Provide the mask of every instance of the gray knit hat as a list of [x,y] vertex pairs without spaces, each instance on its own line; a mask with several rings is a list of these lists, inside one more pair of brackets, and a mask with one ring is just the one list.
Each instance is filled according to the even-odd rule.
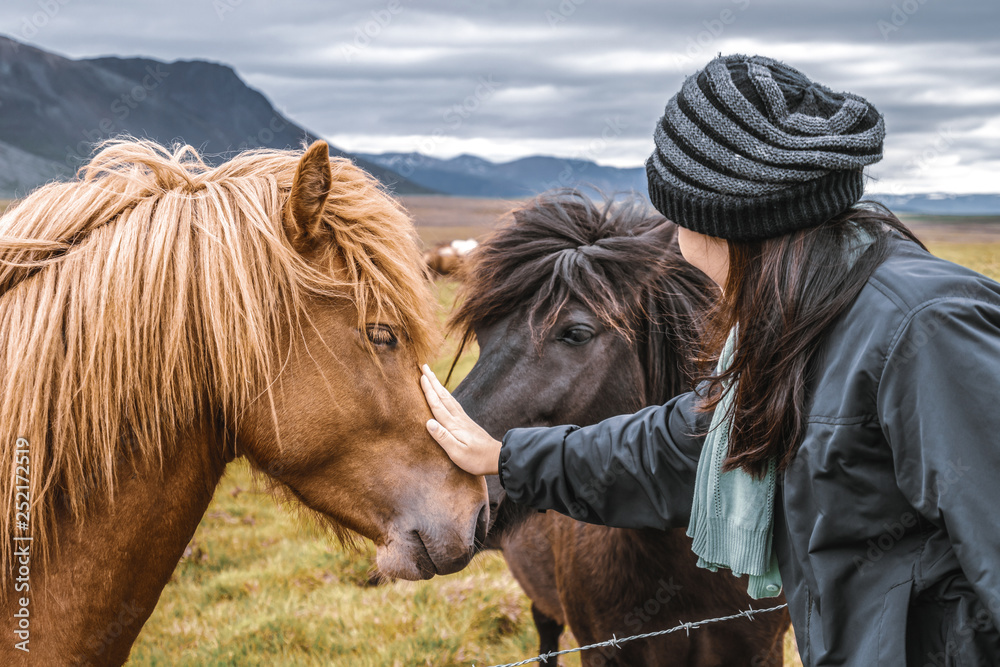
[[655,149],[646,163],[650,201],[664,216],[691,230],[731,240],[761,240],[820,224],[855,204],[863,194],[863,167],[881,160],[884,131],[883,117],[865,98],[848,93],[838,93],[812,81],[796,69],[767,57],[734,55],[713,59],[703,70],[688,78],[680,91],[668,103],[654,133]]

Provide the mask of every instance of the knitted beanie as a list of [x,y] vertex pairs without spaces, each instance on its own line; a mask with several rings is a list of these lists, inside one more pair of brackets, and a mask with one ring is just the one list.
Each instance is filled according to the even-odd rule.
[[762,240],[820,224],[854,205],[863,194],[863,167],[881,160],[885,125],[881,114],[862,97],[848,93],[838,93],[812,81],[796,69],[767,57],[732,55],[713,59],[703,70],[687,79],[680,92],[669,101],[654,133],[655,149],[646,163],[650,201],[664,216],[691,230],[730,240]]

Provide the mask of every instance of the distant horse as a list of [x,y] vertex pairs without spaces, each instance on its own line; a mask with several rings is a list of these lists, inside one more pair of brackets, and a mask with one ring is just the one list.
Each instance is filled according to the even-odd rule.
[[45,185],[0,217],[0,438],[3,546],[0,579],[4,635],[0,664],[122,664],[204,513],[227,464],[241,455],[338,532],[354,531],[376,542],[378,567],[388,576],[416,579],[457,571],[466,565],[487,521],[485,482],[456,469],[424,430],[429,413],[418,385],[418,361],[426,358],[434,340],[431,298],[410,220],[372,178],[318,142],[305,152],[254,151],[212,169],[189,146],[169,152],[154,143],[118,141],[104,146],[77,181]]
[[[666,401],[689,386],[697,322],[715,292],[708,279],[684,260],[677,247],[675,226],[632,201],[597,205],[575,191],[542,196],[513,212],[513,222],[500,228],[472,254],[452,326],[463,332],[463,346],[474,338],[480,346],[479,360],[454,394],[469,414],[497,438],[510,428],[571,423],[583,425]],[[541,514],[502,500],[487,545],[500,546],[512,572],[530,598],[543,653],[555,650],[565,624],[581,644],[664,629],[686,621],[732,614],[750,607],[745,580],[697,568],[686,531],[624,530],[582,523],[555,512]],[[790,621],[785,613],[774,613],[751,621],[745,619],[641,641],[582,654],[583,665],[782,665],[782,639]],[[492,478],[491,500],[502,498],[497,479]]]
[[430,270],[438,275],[444,276],[456,273],[460,270],[468,254],[476,248],[478,244],[473,238],[464,240],[454,240],[450,242],[438,244],[424,253],[424,260]]

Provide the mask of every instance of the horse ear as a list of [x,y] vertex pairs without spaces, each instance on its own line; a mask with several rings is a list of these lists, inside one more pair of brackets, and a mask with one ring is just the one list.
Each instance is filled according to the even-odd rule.
[[301,249],[308,246],[319,237],[323,209],[332,184],[332,174],[327,143],[323,141],[315,141],[304,154],[298,164],[285,214],[285,224],[288,235],[294,246]]

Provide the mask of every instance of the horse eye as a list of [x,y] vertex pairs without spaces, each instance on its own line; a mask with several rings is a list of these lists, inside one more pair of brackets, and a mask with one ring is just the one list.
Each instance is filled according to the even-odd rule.
[[397,344],[398,340],[395,334],[390,326],[382,324],[371,324],[366,326],[366,334],[369,339],[374,345],[379,346],[393,347]]
[[587,343],[594,337],[594,333],[589,327],[578,325],[570,328],[565,331],[559,336],[559,340],[568,344],[576,346],[582,345]]

